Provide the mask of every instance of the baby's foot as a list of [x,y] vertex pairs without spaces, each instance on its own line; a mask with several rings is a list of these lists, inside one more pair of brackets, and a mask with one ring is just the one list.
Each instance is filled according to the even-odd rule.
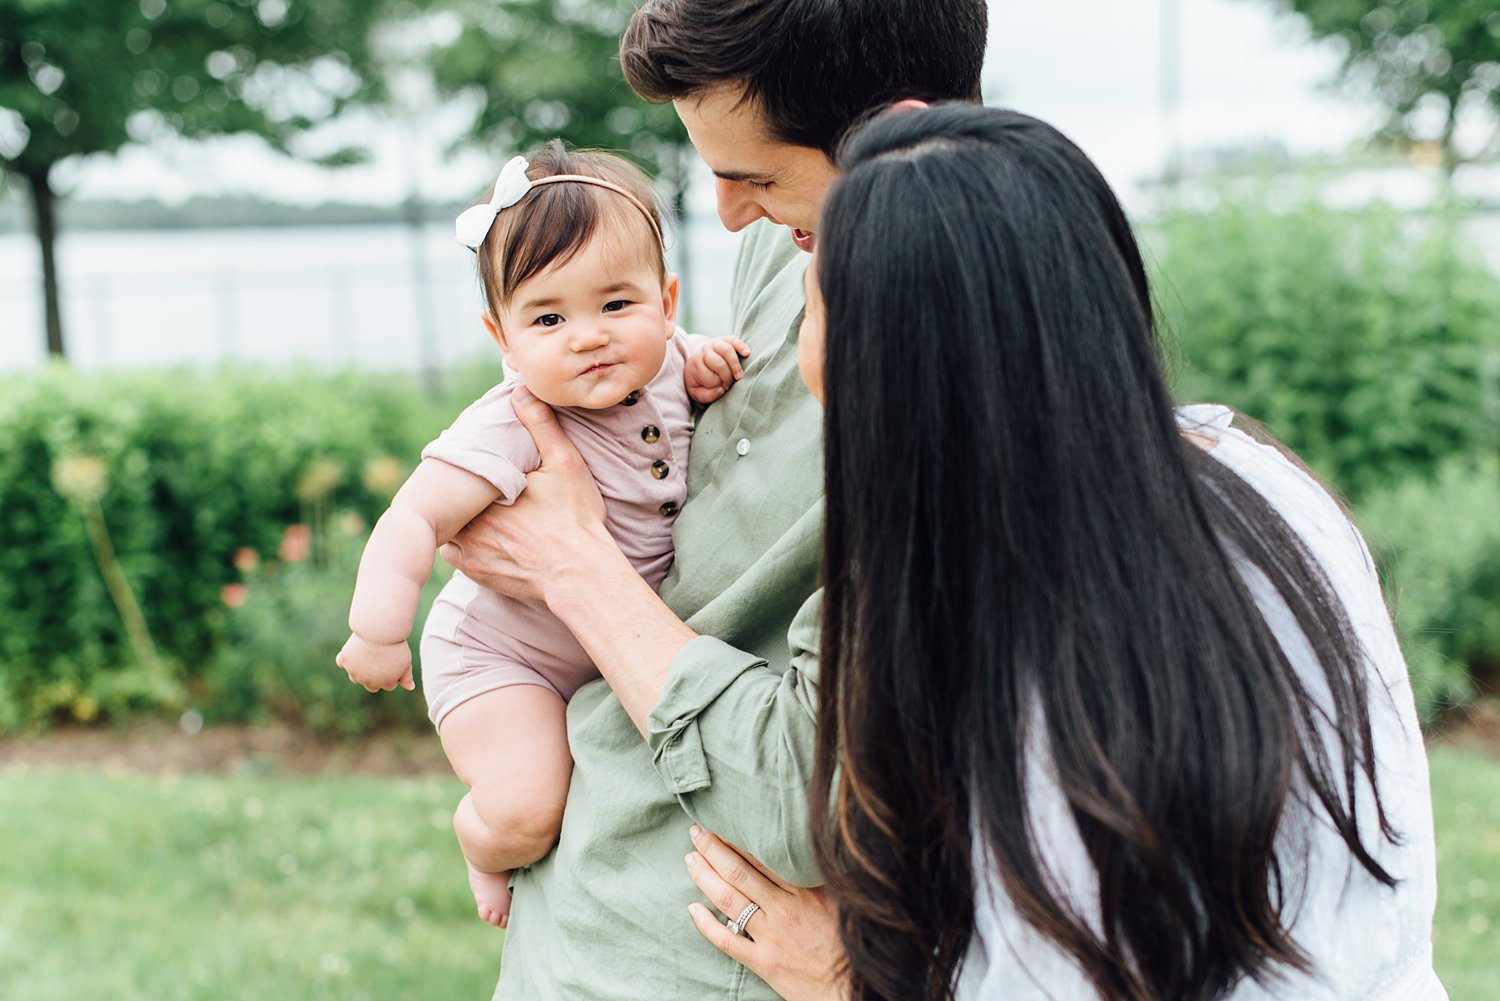
[[496,927],[505,928],[507,924],[511,905],[511,896],[508,890],[509,872],[489,873],[481,871],[466,860],[471,888],[475,898],[479,917]]

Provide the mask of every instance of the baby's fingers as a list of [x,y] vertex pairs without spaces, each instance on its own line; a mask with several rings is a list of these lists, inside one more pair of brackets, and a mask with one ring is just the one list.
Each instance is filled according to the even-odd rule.
[[724,356],[717,343],[711,350],[705,350],[701,356],[702,364],[717,380],[720,384],[726,387],[734,381],[736,376],[730,363]]
[[[721,360],[725,363],[734,380],[738,380],[743,374],[739,350],[743,343],[735,344],[731,338],[724,338],[714,342],[711,346],[713,353],[706,356]],[[748,355],[748,347],[743,350]]]

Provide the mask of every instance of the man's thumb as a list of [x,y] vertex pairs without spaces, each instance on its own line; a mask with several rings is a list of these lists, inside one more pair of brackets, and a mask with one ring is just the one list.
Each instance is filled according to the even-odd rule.
[[554,454],[558,448],[572,449],[573,445],[567,438],[550,406],[537,398],[525,386],[517,388],[512,397],[512,403],[517,416],[530,433],[545,464],[550,454]]

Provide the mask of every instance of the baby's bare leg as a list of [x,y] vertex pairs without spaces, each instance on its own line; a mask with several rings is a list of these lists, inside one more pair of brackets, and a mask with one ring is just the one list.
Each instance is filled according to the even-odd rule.
[[439,732],[443,748],[458,777],[471,789],[455,812],[454,828],[466,859],[480,917],[500,927],[507,925],[510,905],[507,886],[510,870],[539,861],[551,848],[559,833],[573,763],[566,740],[565,704],[553,690],[535,685],[514,685],[475,697],[457,706],[443,719]]

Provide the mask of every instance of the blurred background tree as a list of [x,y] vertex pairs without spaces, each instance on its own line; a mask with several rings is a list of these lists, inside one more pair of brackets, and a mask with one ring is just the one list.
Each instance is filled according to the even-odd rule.
[[[384,89],[369,45],[372,29],[392,7],[388,0],[195,0],[0,0],[0,173],[19,177],[30,197],[41,256],[47,350],[53,357],[66,355],[59,303],[56,261],[56,167],[66,161],[173,134],[191,138],[242,133],[257,134],[278,151],[290,153],[293,140],[354,104],[378,101]],[[320,158],[324,163],[353,162],[359,151],[348,149]]]
[[[1497,151],[1500,141],[1500,12],[1493,0],[1271,0],[1279,8],[1300,15],[1316,38],[1338,38],[1345,47],[1341,78],[1352,92],[1375,94],[1390,114],[1382,135],[1394,141],[1435,142],[1449,176],[1462,161]],[[1455,147],[1455,133],[1464,118],[1471,115],[1491,126],[1490,140],[1476,149],[1463,152]]]
[[[433,71],[441,94],[475,100],[478,109],[469,129],[459,142],[495,152],[498,169],[501,152],[520,151],[559,136],[576,146],[597,147],[625,153],[664,181],[680,240],[686,232],[686,196],[691,149],[685,131],[670,105],[651,105],[639,100],[624,80],[618,55],[621,36],[639,0],[435,0],[434,5],[463,25],[452,41],[437,48],[432,55]],[[678,259],[686,267],[687,247],[679,245]]]

